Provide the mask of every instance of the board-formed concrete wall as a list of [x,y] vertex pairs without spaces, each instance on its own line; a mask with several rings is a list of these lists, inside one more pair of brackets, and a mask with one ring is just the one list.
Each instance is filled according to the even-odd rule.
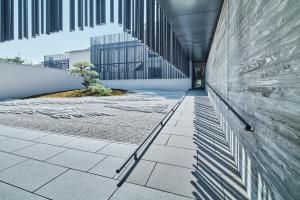
[[300,0],[225,0],[208,60],[206,74],[207,82],[215,88],[255,129],[254,133],[243,131],[244,127],[239,121],[215,95],[207,86],[207,88],[219,117],[233,155],[251,199],[282,199],[287,200],[300,199],[300,13]]
[[0,63],[0,99],[5,99],[22,98],[42,94],[55,92],[75,89],[82,88],[81,82],[82,82],[80,77],[70,75],[68,71],[58,69],[39,67],[28,65],[9,64],[5,63]]
[[191,89],[191,84],[192,82],[190,78],[187,78],[183,79],[141,79],[121,80],[102,80],[101,82],[107,87],[119,89],[132,90],[182,90],[186,90]]

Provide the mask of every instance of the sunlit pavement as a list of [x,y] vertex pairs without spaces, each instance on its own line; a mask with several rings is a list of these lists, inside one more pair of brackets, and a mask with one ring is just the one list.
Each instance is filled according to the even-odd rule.
[[[209,99],[205,93],[200,91],[191,91],[153,143],[140,160],[131,167],[125,168],[119,176],[115,171],[136,148],[136,145],[57,134],[0,126],[0,199],[27,200],[52,199],[65,200],[134,199],[150,200],[157,199],[247,199],[247,195],[224,135],[221,130],[219,123]],[[121,179],[125,181],[119,188],[117,185]]]

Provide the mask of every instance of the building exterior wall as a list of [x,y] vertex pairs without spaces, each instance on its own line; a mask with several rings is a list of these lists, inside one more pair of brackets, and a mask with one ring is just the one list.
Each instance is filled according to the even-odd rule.
[[141,79],[121,80],[102,80],[101,82],[107,87],[118,89],[131,90],[175,90],[173,91],[180,90],[186,90],[191,89],[191,80],[190,78],[186,78],[184,79]]
[[238,120],[208,87],[207,88],[219,117],[233,155],[251,199],[282,199],[286,200],[299,199],[300,195],[300,111],[300,22],[299,18],[300,6],[298,0],[272,1],[259,0],[253,1],[247,1],[225,0],[207,64],[206,79],[229,103],[244,118],[255,128],[255,132],[245,132],[243,126]]
[[90,49],[86,49],[82,50],[74,51],[69,52],[69,68],[73,68],[71,67],[77,62],[83,61],[90,62],[91,62],[91,58]]
[[82,88],[81,82],[81,78],[74,76],[70,75],[68,71],[56,69],[40,67],[36,67],[29,65],[10,64],[4,63],[0,63],[0,100],[5,99],[22,98],[41,94],[77,89]]

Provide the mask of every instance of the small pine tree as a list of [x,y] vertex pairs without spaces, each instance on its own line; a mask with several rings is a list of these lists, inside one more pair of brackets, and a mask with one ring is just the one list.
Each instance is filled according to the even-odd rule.
[[71,70],[71,74],[73,75],[77,75],[83,78],[83,80],[82,85],[87,89],[92,85],[99,83],[99,75],[96,71],[91,69],[91,68],[93,65],[92,64],[88,62],[82,61],[83,62],[78,62],[74,64],[72,69]]

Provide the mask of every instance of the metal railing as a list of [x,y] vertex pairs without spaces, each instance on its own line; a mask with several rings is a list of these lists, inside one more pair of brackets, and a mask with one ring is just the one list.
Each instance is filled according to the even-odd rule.
[[164,117],[155,127],[152,131],[145,139],[136,149],[126,160],[116,171],[118,174],[122,171],[125,166],[129,163],[133,157],[136,162],[138,159],[138,152],[147,142],[156,131],[156,133],[152,138],[152,139],[147,145],[145,148],[146,149],[150,146],[156,137],[160,132],[161,130],[165,125],[177,109],[180,105],[184,99],[188,91],[186,91],[183,95],[178,101],[172,108]]
[[209,83],[205,81],[206,85],[219,97],[222,101],[236,116],[244,125],[245,127],[245,131],[248,131],[253,132],[254,130],[249,123],[247,123],[245,119],[238,113],[237,112],[236,110],[231,107],[233,106],[230,106],[228,102],[222,98],[222,97],[212,86],[211,87]]

